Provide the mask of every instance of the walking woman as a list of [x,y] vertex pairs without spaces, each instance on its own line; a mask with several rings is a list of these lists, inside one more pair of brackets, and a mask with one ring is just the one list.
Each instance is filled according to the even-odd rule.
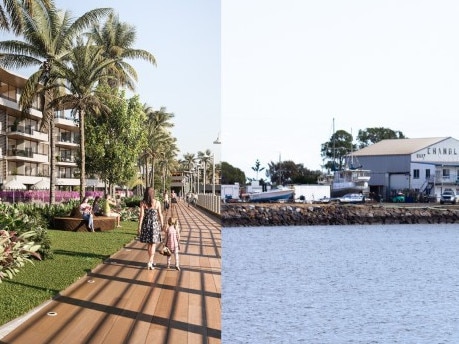
[[163,217],[161,209],[161,203],[154,198],[155,192],[152,187],[148,187],[145,192],[143,199],[140,204],[139,225],[138,229],[140,242],[148,244],[148,258],[147,269],[153,270],[155,265],[154,261],[154,257],[156,249],[156,244],[161,241],[161,235],[160,233],[163,227]]

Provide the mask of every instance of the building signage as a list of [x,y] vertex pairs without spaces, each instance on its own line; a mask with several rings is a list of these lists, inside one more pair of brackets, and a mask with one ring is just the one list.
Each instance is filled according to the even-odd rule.
[[440,144],[431,146],[412,154],[412,162],[419,162],[423,161],[428,162],[459,162],[459,146],[457,140],[449,140]]

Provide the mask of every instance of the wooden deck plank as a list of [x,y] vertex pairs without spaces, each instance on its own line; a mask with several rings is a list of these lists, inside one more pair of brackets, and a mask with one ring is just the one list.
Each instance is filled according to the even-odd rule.
[[[1,339],[0,343],[10,344],[23,343],[123,343],[221,343],[221,230],[218,222],[204,212],[180,203],[174,210],[181,227],[181,246],[180,263],[182,270],[166,269],[167,258],[157,254],[155,258],[158,268],[152,271],[146,269],[146,245],[136,241],[132,242],[64,291],[29,319]],[[50,311],[56,312],[57,316],[47,316]]]

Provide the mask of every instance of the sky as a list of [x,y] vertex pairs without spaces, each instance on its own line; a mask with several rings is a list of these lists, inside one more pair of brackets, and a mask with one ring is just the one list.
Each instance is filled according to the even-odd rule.
[[253,169],[257,158],[265,169],[270,162],[291,160],[311,170],[320,170],[323,163],[320,153],[321,144],[330,140],[333,130],[346,130],[356,138],[358,131],[376,127],[383,127],[402,132],[407,138],[440,137],[458,137],[459,86],[459,2],[451,0],[327,0],[321,1],[299,0],[222,0],[221,55],[222,159],[245,172],[247,178],[257,177]]
[[[320,153],[321,144],[330,140],[333,130],[345,130],[356,137],[359,130],[382,127],[402,132],[408,138],[435,137],[456,137],[456,120],[459,108],[459,2],[451,0],[325,0],[321,1],[303,0],[104,0],[84,1],[56,0],[56,4],[78,16],[93,8],[113,7],[122,21],[135,26],[137,31],[136,48],[150,51],[158,59],[156,68],[143,61],[131,61],[139,76],[136,92],[142,101],[156,109],[163,106],[175,115],[172,133],[177,138],[181,159],[184,153],[196,153],[209,149],[216,155],[216,161],[225,161],[245,172],[249,179],[257,176],[252,169],[258,159],[265,169],[270,162],[291,160],[311,170],[320,170],[323,163]],[[212,144],[219,135],[222,145]]]
[[[212,0],[131,0],[95,0],[89,1],[55,0],[56,7],[69,11],[75,19],[89,10],[108,7],[113,8],[117,13],[121,22],[125,22],[135,27],[137,36],[134,48],[146,50],[153,54],[157,62],[156,67],[142,60],[131,60],[127,61],[137,70],[138,80],[134,94],[139,95],[141,101],[158,110],[162,107],[174,114],[172,135],[177,138],[177,144],[180,150],[178,158],[182,159],[185,153],[197,154],[208,149],[215,154],[216,162],[220,160],[221,146],[213,144],[221,131],[220,66],[221,59],[220,54],[221,39],[220,28],[220,2]],[[19,69],[18,74],[23,75]]]

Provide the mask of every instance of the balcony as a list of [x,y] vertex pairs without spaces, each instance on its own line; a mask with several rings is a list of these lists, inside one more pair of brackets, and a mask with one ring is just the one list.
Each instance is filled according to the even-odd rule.
[[32,151],[31,149],[20,149],[12,148],[14,149],[9,149],[7,152],[8,160],[11,161],[27,162],[44,163],[48,164],[48,155]]
[[69,117],[60,116],[56,116],[54,120],[54,123],[57,128],[61,128],[66,130],[75,131],[78,129],[78,125],[75,122],[73,118]]
[[437,185],[442,185],[440,184],[447,185],[458,185],[459,183],[459,175],[457,174],[452,174],[448,176],[436,176],[434,180],[434,183]]
[[7,131],[7,134],[8,138],[15,139],[19,139],[23,140],[25,139],[30,141],[41,142],[48,142],[48,135],[47,133],[43,133],[34,129],[29,126],[10,126]]
[[76,166],[76,162],[75,157],[71,156],[57,156],[57,165],[60,166]]
[[79,146],[77,138],[73,138],[67,135],[61,135],[58,139],[56,143],[56,147],[57,146],[65,148],[68,148],[73,149],[71,148],[76,148]]

